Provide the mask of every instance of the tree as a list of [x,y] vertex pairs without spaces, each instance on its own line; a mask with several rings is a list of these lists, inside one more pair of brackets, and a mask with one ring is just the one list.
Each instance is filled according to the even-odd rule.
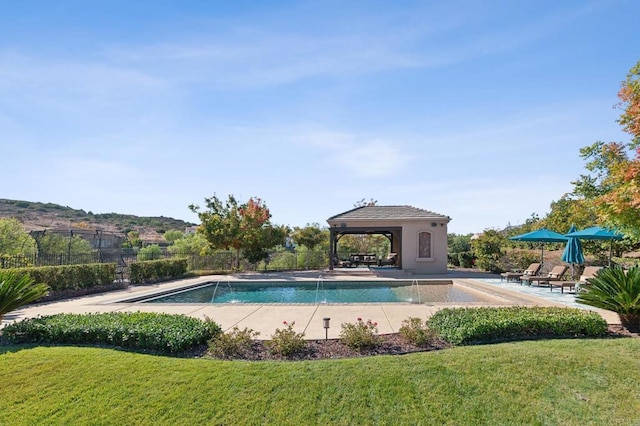
[[473,234],[462,235],[462,234],[449,233],[447,236],[448,246],[448,260],[453,266],[472,267],[473,256],[471,252],[471,238]]
[[252,197],[245,203],[239,204],[233,195],[229,195],[225,204],[215,196],[205,199],[206,210],[202,211],[198,205],[189,205],[190,210],[197,214],[202,223],[197,232],[202,233],[213,249],[234,249],[236,253],[236,268],[239,268],[241,250],[245,252],[245,257],[252,263],[266,258],[268,254],[265,250],[285,241],[286,227],[276,227],[270,223],[271,215],[266,205],[258,198]]
[[327,239],[326,233],[321,229],[319,224],[315,223],[311,225],[307,224],[304,228],[295,227],[293,234],[293,240],[298,244],[307,248],[306,265],[306,269],[309,269],[310,257],[310,252],[317,246]]
[[171,254],[188,255],[204,255],[209,254],[210,248],[208,242],[202,233],[194,233],[174,241],[174,243],[167,249]]
[[352,234],[350,235],[344,235],[340,240],[338,248],[339,254],[343,257],[351,253],[374,253],[380,257],[384,256],[390,252],[390,241],[385,236],[381,235],[357,234]]
[[34,279],[27,275],[19,275],[14,272],[4,270],[0,270],[0,323],[5,314],[29,303],[33,302],[47,294],[49,287],[45,283],[34,284]]
[[565,194],[559,200],[551,202],[550,211],[543,220],[544,227],[560,233],[566,233],[573,224],[579,229],[585,228],[591,226],[596,222],[597,218],[593,210],[588,207],[584,199],[578,199],[574,198],[569,194]]
[[502,249],[506,243],[506,237],[496,230],[485,230],[481,236],[471,242],[478,268],[493,272],[497,272],[500,270],[499,263],[502,253]]
[[16,255],[34,255],[36,248],[35,241],[30,235],[26,233],[24,227],[18,220],[11,218],[0,218],[0,255],[7,255],[11,256]]
[[580,150],[581,156],[587,161],[586,168],[590,173],[582,176],[574,183],[574,193],[585,200],[587,206],[593,209],[601,224],[618,228],[628,235],[640,237],[640,97],[640,61],[631,70],[626,79],[622,84],[618,95],[620,102],[617,107],[624,110],[618,122],[632,137],[632,141],[628,143],[614,142],[606,143],[599,141]]
[[354,202],[354,207],[358,208],[360,207],[364,207],[377,206],[378,201],[372,198],[368,201],[367,202],[365,198],[363,198],[355,203]]
[[137,256],[137,261],[142,261],[157,260],[162,258],[163,256],[161,248],[157,244],[153,244],[142,248],[138,251]]
[[164,238],[168,243],[173,244],[178,240],[184,238],[185,236],[184,232],[183,232],[179,230],[172,229],[164,233]]
[[634,147],[640,146],[640,60],[630,71],[627,76],[626,80],[622,82],[620,91],[618,93],[618,98],[621,100],[617,107],[624,110],[617,122],[622,126],[624,131],[632,135],[634,142]]
[[81,237],[74,235],[65,236],[51,233],[46,233],[40,240],[39,246],[40,254],[53,255],[77,255],[91,253],[92,249],[91,244]]
[[516,226],[509,227],[507,230],[507,236],[512,236],[526,233],[534,231],[539,229],[544,226],[540,218],[537,213],[532,213],[530,217],[526,219],[524,223],[520,225]]
[[629,158],[628,145],[616,142],[606,143],[599,141],[580,150],[582,157],[587,161],[586,168],[590,174],[580,176],[578,180],[574,182],[574,194],[583,199],[586,207],[594,212],[599,222],[605,225],[622,229],[626,234],[640,236],[640,164],[640,152],[636,152],[634,159]]
[[123,248],[130,248],[128,249],[136,248],[140,248],[143,246],[143,242],[140,238],[140,234],[139,232],[134,230],[129,230],[131,231],[126,232],[127,239],[123,243]]
[[289,232],[287,228],[283,226],[270,226],[262,228],[247,239],[247,244],[243,249],[245,258],[251,263],[256,264],[261,261],[267,259],[269,255],[268,249],[283,244],[285,239]]
[[[545,227],[560,233],[566,233],[573,224],[576,228],[581,229],[593,226],[598,220],[595,210],[585,198],[576,198],[571,194],[565,194],[557,201],[551,202],[551,210],[542,222]],[[603,241],[595,241],[583,240],[582,245],[585,253],[593,254],[599,256],[603,256],[609,252],[609,242]],[[620,250],[633,248],[633,244],[630,240],[625,242],[616,244],[616,249]],[[523,243],[517,243],[519,246]]]

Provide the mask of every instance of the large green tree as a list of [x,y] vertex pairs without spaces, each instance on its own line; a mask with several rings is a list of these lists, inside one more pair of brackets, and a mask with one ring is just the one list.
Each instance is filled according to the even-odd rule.
[[35,241],[25,230],[22,224],[17,219],[9,218],[0,218],[0,255],[7,255],[11,256],[16,255],[34,255],[36,248]]
[[306,264],[306,268],[309,269],[311,251],[313,251],[315,247],[319,245],[324,241],[328,240],[327,232],[322,229],[319,224],[316,223],[312,224],[308,224],[303,228],[295,227],[292,235],[294,242],[307,248]]
[[476,260],[476,264],[479,269],[495,272],[500,270],[499,262],[502,255],[503,247],[505,246],[506,240],[505,236],[497,230],[490,229],[486,230],[476,239],[471,240],[471,244]]
[[172,254],[177,255],[205,255],[210,254],[211,249],[204,235],[200,233],[188,234],[182,238],[175,240],[173,244],[166,249]]
[[566,233],[573,224],[579,229],[582,229],[591,226],[596,222],[597,218],[593,210],[588,207],[584,199],[578,199],[568,194],[564,194],[559,200],[551,202],[550,211],[545,217],[542,222],[544,227],[560,233]]
[[185,237],[185,233],[179,230],[173,229],[166,231],[163,236],[165,240],[166,241],[171,244],[174,244],[176,241],[181,239]]
[[240,203],[233,195],[229,195],[227,201],[223,203],[216,195],[205,199],[205,210],[201,209],[199,205],[189,205],[190,210],[197,214],[201,222],[198,231],[204,235],[213,249],[232,249],[236,251],[236,268],[239,268],[241,252],[249,262],[254,263],[267,258],[268,254],[267,249],[283,243],[288,230],[284,227],[272,225],[270,221],[271,215],[269,209],[261,199],[252,197],[245,203]]

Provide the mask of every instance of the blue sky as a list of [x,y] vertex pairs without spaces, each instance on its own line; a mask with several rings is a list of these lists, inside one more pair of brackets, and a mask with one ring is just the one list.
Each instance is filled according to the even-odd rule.
[[242,200],[259,196],[270,207],[273,223],[300,226],[313,222],[325,226],[327,218],[352,208],[359,199],[376,199],[379,205],[410,205],[450,216],[449,232],[469,233],[523,223],[533,213],[546,214],[550,203],[573,189],[570,182],[585,172],[579,149],[596,141],[630,140],[617,126],[616,94],[629,69],[640,59],[639,3],[635,0],[577,1],[241,1],[0,1],[0,150],[3,180],[0,198],[56,203],[97,213],[115,212],[145,216],[167,216],[197,222],[187,206],[215,194],[225,200],[229,193]]

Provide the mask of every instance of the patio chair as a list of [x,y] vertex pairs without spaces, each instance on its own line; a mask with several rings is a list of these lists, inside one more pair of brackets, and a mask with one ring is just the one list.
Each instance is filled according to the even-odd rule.
[[590,284],[590,280],[595,277],[598,273],[603,267],[599,266],[588,266],[584,268],[579,280],[576,284],[576,292],[588,290]]
[[348,260],[342,260],[340,259],[336,256],[334,256],[334,266],[343,268],[346,267],[351,267],[352,265],[352,263]]
[[551,280],[556,281],[563,280],[565,274],[568,268],[566,265],[558,265],[553,267],[551,271],[545,276],[523,276],[520,281],[526,281],[530,285],[537,282],[537,285],[547,284],[548,285]]
[[378,266],[396,265],[398,257],[397,253],[389,253],[386,259],[379,259],[378,262]]
[[603,268],[599,266],[589,266],[584,269],[578,281],[550,281],[549,284],[551,291],[552,291],[554,287],[560,287],[563,294],[564,288],[573,289],[575,293],[575,291],[582,291],[586,290],[589,286],[589,281]]
[[526,270],[518,272],[519,271],[507,272],[501,273],[501,280],[505,279],[508,281],[521,281],[522,276],[535,276],[540,270],[542,266],[542,263],[532,263]]

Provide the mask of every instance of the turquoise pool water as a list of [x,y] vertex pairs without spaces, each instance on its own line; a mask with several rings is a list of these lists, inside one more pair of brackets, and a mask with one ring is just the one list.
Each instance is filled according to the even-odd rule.
[[275,282],[230,282],[224,281],[156,297],[142,301],[146,303],[212,303],[216,304],[239,303],[280,303],[284,304],[335,303],[397,303],[402,302],[427,303],[450,302],[474,302],[486,300],[474,293],[468,292],[451,284],[436,284],[405,281],[382,282],[378,281],[308,282],[293,282],[289,281]]

